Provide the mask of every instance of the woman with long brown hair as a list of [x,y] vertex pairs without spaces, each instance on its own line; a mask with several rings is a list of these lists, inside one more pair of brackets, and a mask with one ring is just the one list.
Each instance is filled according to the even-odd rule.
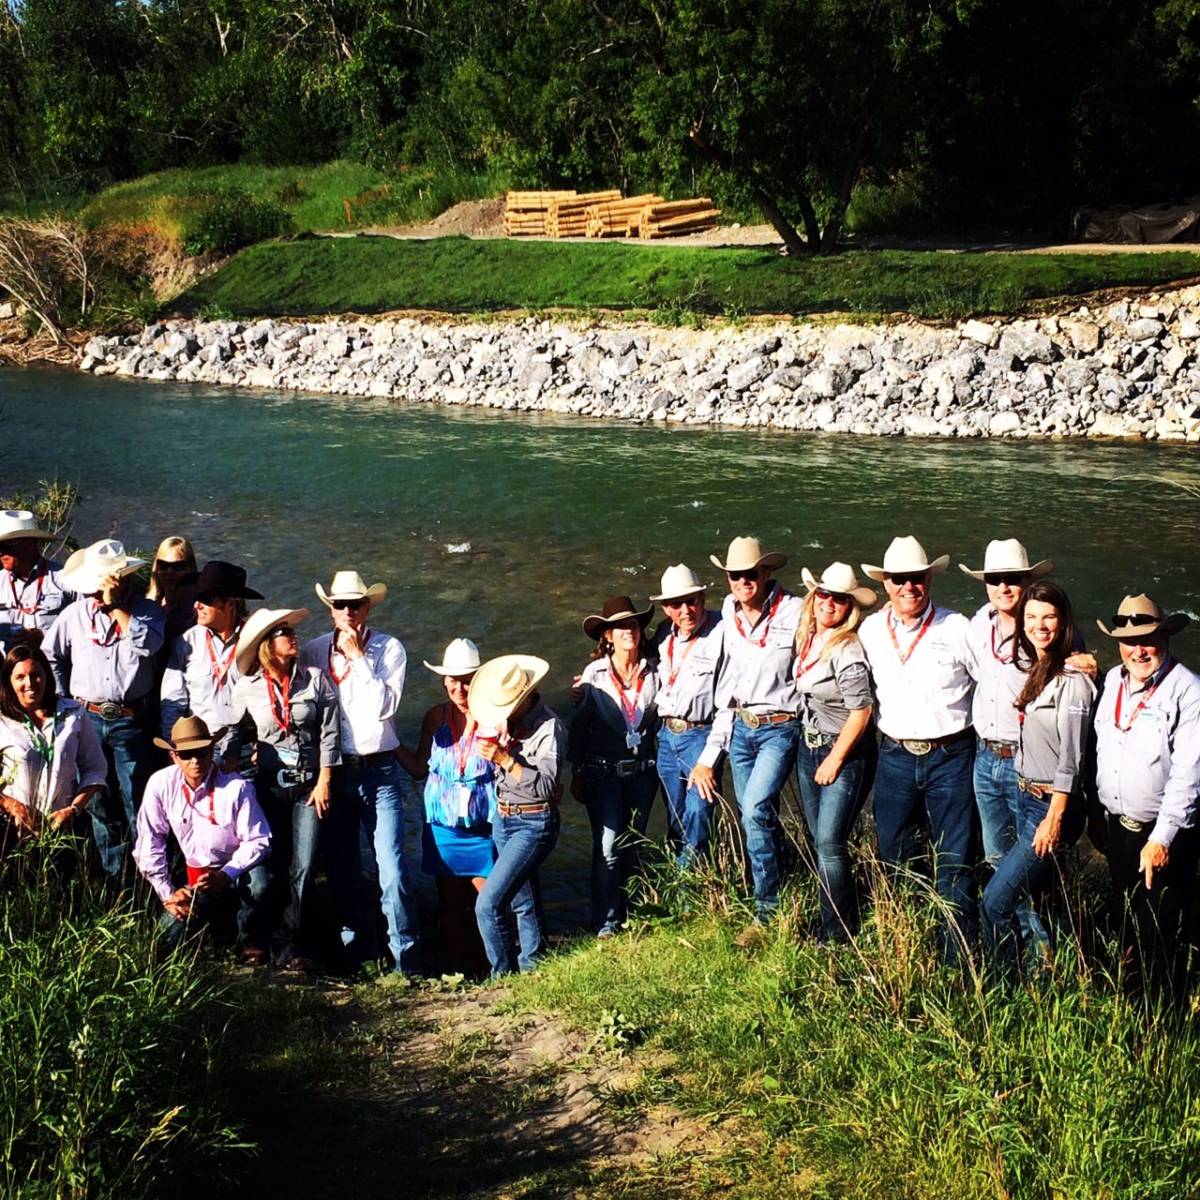
[[1090,679],[1067,663],[1080,641],[1068,597],[1059,585],[1040,579],[1026,586],[1016,609],[1016,664],[1027,676],[1015,702],[1019,723],[1019,739],[1015,758],[1019,793],[1016,844],[1002,857],[983,895],[983,928],[986,950],[1005,967],[1014,966],[1017,958],[1016,909],[1021,898],[1036,895],[1054,876],[1057,852],[1071,845],[1082,831],[1085,815],[1082,793],[1082,769],[1096,689]]

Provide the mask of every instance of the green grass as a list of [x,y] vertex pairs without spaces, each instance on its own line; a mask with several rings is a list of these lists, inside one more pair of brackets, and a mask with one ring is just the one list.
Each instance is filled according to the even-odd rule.
[[514,309],[587,308],[666,310],[686,298],[687,309],[702,313],[812,313],[848,311],[870,314],[905,312],[936,319],[1018,311],[1034,300],[1078,294],[1112,286],[1160,284],[1200,274],[1200,255],[1189,253],[1098,255],[952,254],[931,252],[855,251],[818,259],[784,258],[764,250],[452,239],[417,241],[364,237],[260,244],[247,249],[184,295],[176,306],[193,312],[210,303],[237,315],[298,316],[345,312],[373,313],[409,307],[460,313]]

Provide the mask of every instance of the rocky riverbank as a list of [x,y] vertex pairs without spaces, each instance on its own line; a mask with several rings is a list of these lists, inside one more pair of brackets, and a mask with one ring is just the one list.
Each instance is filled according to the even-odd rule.
[[172,321],[150,325],[138,336],[92,338],[79,365],[86,371],[158,380],[306,391],[628,420],[932,437],[1125,437],[1200,442],[1200,289],[1192,288],[1037,319],[975,320],[944,328],[911,322],[889,325],[747,324],[691,329],[537,319],[458,321],[447,318],[299,321]]

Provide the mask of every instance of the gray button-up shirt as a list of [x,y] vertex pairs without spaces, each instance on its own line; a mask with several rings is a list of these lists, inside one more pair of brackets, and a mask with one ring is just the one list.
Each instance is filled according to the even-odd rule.
[[[1179,829],[1195,827],[1200,800],[1200,676],[1170,658],[1146,685],[1132,688],[1122,666],[1108,671],[1096,710],[1094,725],[1096,745],[1096,794],[1101,804],[1111,813],[1155,823],[1149,839],[1168,847]],[[1115,722],[1118,697],[1121,703],[1121,727]],[[1142,701],[1146,706],[1133,715]]]
[[60,693],[85,701],[128,704],[148,696],[154,685],[154,656],[164,644],[165,615],[160,606],[142,598],[129,604],[130,619],[127,632],[123,634],[110,614],[101,613],[91,597],[79,597],[62,611],[46,635],[43,648],[51,664]]
[[684,639],[668,619],[658,627],[653,644],[658,661],[657,674],[658,689],[656,703],[660,716],[674,717],[696,724],[712,724],[713,728],[698,761],[699,765],[714,766],[728,742],[733,718],[732,711],[717,712],[716,684],[725,660],[725,625],[720,612],[706,609],[702,622],[690,638]]
[[76,596],[64,588],[61,582],[61,564],[40,558],[27,579],[18,578],[10,571],[0,568],[0,624],[21,629],[39,629],[47,631],[60,613]]
[[175,640],[161,684],[161,721],[164,738],[169,740],[170,730],[177,719],[190,713],[202,718],[211,732],[236,724],[233,690],[241,675],[231,654],[237,643],[240,627],[224,642],[206,627],[195,625]]
[[985,604],[971,618],[969,628],[969,643],[973,658],[969,668],[976,684],[972,702],[972,723],[978,736],[986,740],[1013,743],[1018,741],[1018,720],[1015,701],[1024,685],[1025,674],[1014,664],[1016,633],[1006,638],[1000,630],[999,616],[993,606]]
[[513,805],[537,805],[557,802],[561,769],[567,741],[566,731],[558,716],[538,697],[532,709],[516,724],[507,750],[522,766],[519,782],[497,767],[497,801]]
[[797,656],[796,665],[797,684],[803,724],[824,734],[836,736],[840,733],[851,711],[861,710],[872,706],[874,702],[870,672],[866,654],[858,636],[840,642],[827,656],[821,653],[820,642],[814,644],[807,659],[808,667]]
[[272,771],[280,764],[308,771],[340,764],[338,703],[331,684],[323,672],[315,668],[301,666],[297,663],[292,676],[288,707],[290,714],[285,731],[276,720],[269,695],[267,677],[262,670],[240,679],[232,691],[232,717],[236,723],[248,712],[256,728],[259,750],[259,767]]
[[[620,692],[611,672],[609,658],[605,657],[588,662],[581,675],[582,697],[569,716],[568,755],[573,767],[578,768],[589,754],[611,760],[646,759],[654,755],[654,735],[659,722],[655,702],[657,687],[656,675],[644,657],[639,662],[640,692],[636,685],[624,692],[624,701],[632,710],[632,726],[628,723],[620,698]],[[628,745],[627,736],[632,731],[641,738],[636,749]]]
[[1026,708],[1023,721],[1019,721],[1019,733],[1015,764],[1017,772],[1028,780],[1050,785],[1053,791],[1069,795],[1077,789],[1084,760],[1096,689],[1087,677],[1068,668],[1052,680]]
[[[732,595],[727,595],[722,607],[725,658],[715,687],[715,698],[718,710],[744,708],[762,714],[797,710],[797,698],[793,669],[796,635],[804,605],[800,598],[787,592],[775,581],[766,599],[762,614],[752,628]],[[777,598],[779,603],[772,613]]]

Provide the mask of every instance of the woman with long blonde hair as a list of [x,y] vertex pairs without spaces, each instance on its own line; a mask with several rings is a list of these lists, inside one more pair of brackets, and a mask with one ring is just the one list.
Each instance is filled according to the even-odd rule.
[[859,586],[852,567],[836,561],[817,580],[806,567],[801,573],[807,592],[796,641],[795,676],[800,708],[802,735],[797,756],[797,779],[809,831],[815,848],[820,885],[821,941],[845,941],[857,928],[857,899],[849,861],[849,837],[874,780],[877,750],[872,721],[874,703],[869,665],[857,632],[863,610],[875,603],[876,595],[871,588]]

